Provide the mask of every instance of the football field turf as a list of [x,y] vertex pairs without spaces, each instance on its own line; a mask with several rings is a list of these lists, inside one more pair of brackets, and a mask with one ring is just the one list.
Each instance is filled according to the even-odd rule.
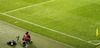
[[[5,23],[7,22],[0,21],[0,38],[3,38],[1,39],[0,39],[1,43],[0,41],[0,47],[3,48],[22,48],[22,41],[23,43],[22,38],[24,34],[25,34],[27,30],[20,28],[11,24]],[[29,33],[31,37],[31,40],[34,42],[31,44],[27,44],[28,48],[75,48],[73,47],[68,45],[66,46],[63,44],[54,40],[50,39],[45,37],[32,32],[29,32]],[[11,40],[15,40],[17,43],[18,44],[15,46],[8,46],[6,43]],[[18,43],[17,41],[17,37],[16,39],[17,36],[20,36]]]
[[[15,25],[25,29],[28,30],[32,31],[41,35],[45,36],[49,38],[51,38],[60,42],[73,46],[77,48],[94,48],[99,45],[95,43],[96,37],[96,28],[100,28],[99,17],[100,19],[100,0],[14,0],[16,1],[10,0],[0,0],[0,20],[2,20]],[[98,42],[100,37],[100,36],[98,36]]]

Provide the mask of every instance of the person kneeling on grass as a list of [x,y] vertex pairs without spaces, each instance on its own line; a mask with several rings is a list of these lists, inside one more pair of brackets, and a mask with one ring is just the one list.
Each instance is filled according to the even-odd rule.
[[12,41],[7,42],[7,44],[13,46],[17,44],[14,40],[10,40]]
[[23,40],[26,41],[27,44],[28,42],[31,43],[32,43],[30,35],[28,33],[30,32],[26,32],[23,37]]

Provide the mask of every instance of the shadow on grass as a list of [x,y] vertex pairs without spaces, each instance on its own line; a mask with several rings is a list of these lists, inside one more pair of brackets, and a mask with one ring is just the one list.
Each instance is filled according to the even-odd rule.
[[19,40],[20,41],[16,43],[18,43],[22,46],[23,46],[21,41]]
[[17,47],[15,46],[17,45],[13,46],[13,48]]
[[[33,44],[28,44],[28,48],[38,48]],[[17,42],[22,46],[23,46],[21,41]]]
[[29,45],[28,48],[38,48],[33,44],[27,44]]
[[7,45],[11,48],[16,48],[16,45],[13,46]]

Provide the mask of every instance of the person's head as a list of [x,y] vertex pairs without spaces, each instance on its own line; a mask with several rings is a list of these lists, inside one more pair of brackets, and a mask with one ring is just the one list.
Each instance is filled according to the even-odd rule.
[[26,34],[30,33],[28,32],[27,30]]
[[23,45],[27,43],[25,42],[23,42]]
[[23,42],[23,47],[27,46],[26,45],[26,42]]

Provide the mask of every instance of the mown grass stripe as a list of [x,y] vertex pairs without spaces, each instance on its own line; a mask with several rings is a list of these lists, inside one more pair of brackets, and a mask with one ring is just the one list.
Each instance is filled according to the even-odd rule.
[[10,13],[16,11],[18,11],[24,9],[35,6],[40,5],[47,3],[54,1],[56,0],[49,0],[51,1],[44,2],[37,4],[32,5],[24,7],[17,9],[10,11],[4,13]]
[[[54,30],[43,26],[30,22],[19,18],[17,18],[13,16],[3,13],[0,14],[2,14],[15,19],[28,23],[42,28],[55,32],[63,35],[69,36],[69,37],[77,39],[84,42],[92,44],[92,43],[89,42],[80,38],[67,34],[63,33],[59,31]],[[94,43],[93,45],[95,45]]]

